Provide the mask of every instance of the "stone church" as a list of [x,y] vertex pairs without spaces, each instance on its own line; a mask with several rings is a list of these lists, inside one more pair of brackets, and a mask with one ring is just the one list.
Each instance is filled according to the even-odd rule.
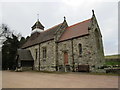
[[[18,61],[21,62],[20,64],[22,64],[23,67],[28,64],[27,63],[28,62],[33,68],[31,69],[35,70],[44,71],[61,71],[65,72],[72,71],[78,72],[79,71],[87,71],[87,72],[96,70],[97,69],[104,64],[104,53],[103,48],[102,37],[99,26],[96,19],[94,12],[93,10],[92,13],[92,17],[89,19],[75,24],[70,26],[69,27],[65,17],[63,22],[50,28],[46,30],[44,30],[44,27],[39,20],[38,18],[37,22],[32,26],[32,32],[30,37],[27,41],[22,47],[18,54],[23,60]],[[26,62],[26,63],[23,64],[22,63],[22,62]],[[27,57],[28,55],[28,59]]]

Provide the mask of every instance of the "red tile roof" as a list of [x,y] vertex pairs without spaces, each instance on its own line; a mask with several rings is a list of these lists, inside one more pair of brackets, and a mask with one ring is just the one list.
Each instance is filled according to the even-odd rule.
[[[89,20],[86,20],[82,22],[75,24],[66,28],[65,31],[62,36],[61,36],[59,41],[62,41],[70,39],[81,36],[88,34],[88,28],[91,21],[91,19],[87,19]],[[55,38],[54,37],[56,30],[63,24],[61,23],[53,27],[42,32],[38,35],[37,36],[35,35],[31,35],[31,36],[28,40],[22,47],[23,48],[25,48],[36,44],[44,42]]]
[[86,20],[82,22],[78,23],[68,27],[67,29],[66,27],[66,29],[62,36],[61,36],[59,41],[62,41],[70,39],[81,36],[88,34],[88,29],[91,19],[87,19],[89,20]]

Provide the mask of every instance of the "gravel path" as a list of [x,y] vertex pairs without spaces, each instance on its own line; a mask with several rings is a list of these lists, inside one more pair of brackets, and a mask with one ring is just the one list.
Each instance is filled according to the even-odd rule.
[[3,71],[2,74],[2,87],[5,88],[118,88],[118,76],[98,75],[92,75],[80,73],[72,73],[58,74],[48,73],[32,72],[15,72],[7,71]]

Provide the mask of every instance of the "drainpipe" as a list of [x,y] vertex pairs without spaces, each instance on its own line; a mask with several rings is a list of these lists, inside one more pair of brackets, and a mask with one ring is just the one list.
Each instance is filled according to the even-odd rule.
[[58,57],[57,59],[58,55],[58,42],[54,42],[56,43],[56,71],[60,70],[57,68],[59,68],[58,65]]
[[40,43],[39,46],[39,69],[38,69],[40,72]]
[[73,47],[73,39],[71,40],[72,48],[72,59],[73,63],[72,61],[73,65],[73,72],[75,72],[75,65],[74,58]]

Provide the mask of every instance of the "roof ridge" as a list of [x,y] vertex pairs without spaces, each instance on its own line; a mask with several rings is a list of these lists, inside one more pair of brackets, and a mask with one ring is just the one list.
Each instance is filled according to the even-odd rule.
[[77,25],[85,22],[91,20],[91,18],[86,20],[85,20],[81,22],[79,22],[68,27],[69,28],[70,28]]
[[42,32],[46,32],[60,25],[61,24],[63,24],[61,23],[59,24],[58,24]]

